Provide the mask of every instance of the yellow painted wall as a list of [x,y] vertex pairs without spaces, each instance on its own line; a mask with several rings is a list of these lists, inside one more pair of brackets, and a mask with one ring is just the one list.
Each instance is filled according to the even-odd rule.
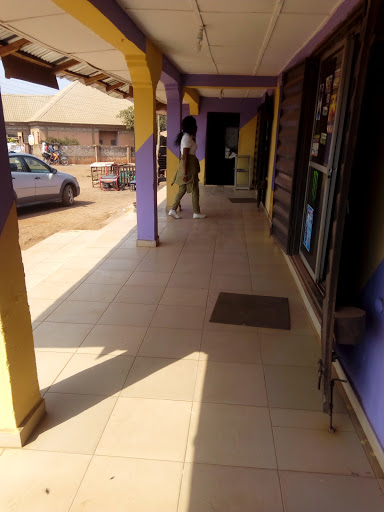
[[156,90],[157,84],[160,78],[162,65],[162,53],[147,39],[145,56],[126,56],[127,65],[130,71],[134,90],[135,116],[135,151],[137,152],[152,134],[156,133]]
[[97,9],[92,3],[87,0],[53,0],[62,10],[67,12],[84,25],[91,29],[91,31],[97,34],[103,39],[122,52],[124,56],[131,55],[135,55],[139,56],[144,54],[135,44],[124,36],[116,26]]
[[[238,155],[247,155],[251,156],[251,174],[253,169],[255,146],[256,131],[257,125],[257,115],[241,128],[240,129],[239,134]],[[239,172],[238,181],[238,185],[242,185],[247,186],[249,180],[248,173],[240,174]],[[245,165],[245,160],[238,160],[238,167]],[[252,182],[252,176],[251,179]]]
[[8,218],[0,235],[0,376],[0,431],[11,431],[18,427],[24,419],[41,399],[38,382],[35,357],[30,313],[27,298],[23,266],[18,238],[18,224],[15,204],[9,212]]
[[200,170],[199,177],[200,183],[205,184],[205,158],[199,162],[200,164]]
[[272,188],[273,167],[274,169],[275,150],[276,142],[278,117],[279,109],[280,88],[276,87],[274,94],[274,116],[272,128],[270,150],[269,160],[268,177],[268,186],[266,194],[266,198],[265,205],[271,219],[272,217],[273,193]]
[[183,90],[183,99],[188,102],[190,109],[190,115],[199,115],[200,96],[197,90],[193,88],[184,87]]

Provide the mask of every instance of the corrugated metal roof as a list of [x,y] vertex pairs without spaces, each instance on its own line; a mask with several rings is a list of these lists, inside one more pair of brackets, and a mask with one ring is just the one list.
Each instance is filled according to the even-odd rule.
[[96,72],[96,71],[100,72],[95,68],[93,67],[88,64],[80,62],[80,63],[69,68],[72,71],[83,75],[88,76]]
[[[22,47],[21,52],[41,60],[48,64],[55,65],[59,63],[65,62],[65,60],[71,60],[74,58],[45,47],[39,44],[31,43]],[[71,71],[87,77],[100,73],[101,71],[85,62],[78,62],[80,63],[68,68]],[[16,41],[22,38],[22,36],[18,35],[1,26],[0,27],[0,40],[7,43]],[[67,76],[64,71],[58,74],[58,76],[64,76],[70,80],[72,79]]]
[[13,39],[17,40],[21,38],[21,37],[17,35],[5,28],[1,26],[0,27],[0,40],[4,41],[8,41],[9,39]]
[[[35,43],[31,43],[22,47],[19,51],[25,54],[36,58],[53,66],[64,63],[66,61],[77,59],[79,57],[67,55]],[[79,79],[89,77],[101,73],[110,74],[110,72],[101,70],[85,62],[79,62],[79,64],[69,67],[68,70],[82,76],[78,77],[70,76],[63,71],[57,73],[57,77],[64,77],[73,82]],[[24,37],[15,33],[0,25],[0,41],[8,44]],[[117,76],[111,76],[101,81],[107,85],[115,84],[121,82],[125,82],[125,85],[118,87],[120,91],[128,93],[130,91],[131,83],[124,79]],[[105,94],[113,99],[118,99],[122,97],[115,91],[108,91],[100,85],[96,84],[96,88],[100,89]]]
[[38,58],[50,64],[55,64],[57,61],[62,60],[64,56],[60,53],[52,50],[33,43],[34,44],[29,44],[25,46],[21,49],[22,52]]

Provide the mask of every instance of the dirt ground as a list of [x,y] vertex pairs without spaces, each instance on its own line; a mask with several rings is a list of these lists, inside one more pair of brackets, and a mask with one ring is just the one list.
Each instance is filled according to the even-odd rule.
[[[136,199],[136,193],[129,190],[119,191],[103,191],[98,187],[92,187],[89,165],[70,165],[66,167],[57,165],[58,171],[66,172],[76,177],[80,185],[80,193],[72,207],[64,207],[59,203],[49,203],[38,205],[18,208],[19,232],[20,245],[22,250],[27,249],[57,232],[63,230],[95,230],[99,229],[119,216],[124,214],[124,209],[126,210],[133,207],[133,203]],[[160,187],[165,186],[161,182]]]

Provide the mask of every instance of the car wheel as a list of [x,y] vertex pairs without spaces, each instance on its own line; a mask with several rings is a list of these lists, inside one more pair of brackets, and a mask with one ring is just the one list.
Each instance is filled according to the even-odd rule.
[[62,202],[64,206],[72,206],[74,203],[74,193],[73,189],[71,185],[66,185],[64,188],[62,195]]

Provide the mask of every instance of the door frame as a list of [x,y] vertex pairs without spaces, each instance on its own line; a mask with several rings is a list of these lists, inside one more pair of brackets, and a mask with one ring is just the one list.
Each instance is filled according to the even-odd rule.
[[[306,176],[306,186],[302,216],[301,232],[300,239],[299,254],[307,270],[315,282],[319,282],[323,272],[326,254],[327,242],[338,169],[338,165],[340,156],[343,137],[345,116],[349,88],[353,54],[353,40],[345,37],[343,40],[331,48],[323,54],[320,60],[316,90],[317,88],[316,106],[317,104],[319,91],[321,66],[328,58],[343,50],[341,69],[341,79],[337,96],[337,105],[328,162],[324,165],[312,162],[310,156],[308,162]],[[321,205],[318,246],[316,252],[315,269],[313,270],[306,258],[302,250],[302,240],[304,235],[306,220],[306,212],[305,207],[308,190],[308,184],[310,168],[314,168],[325,176],[326,181],[323,199]],[[311,131],[312,133],[311,139],[313,139],[315,129],[316,117],[316,109],[313,114],[313,119]]]
[[332,391],[333,387],[332,366],[334,359],[334,335],[335,313],[344,227],[348,201],[348,193],[353,166],[355,149],[359,126],[360,115],[364,93],[369,61],[370,49],[375,37],[376,28],[379,24],[383,0],[369,0],[361,24],[361,29],[356,38],[356,62],[353,72],[352,86],[349,96],[350,101],[347,106],[347,119],[345,137],[343,145],[343,153],[340,163],[340,170],[336,187],[336,196],[331,219],[332,223],[328,248],[328,257],[325,281],[325,295],[322,310],[321,339],[322,355],[320,371],[322,379],[323,411],[329,414],[332,410]]

